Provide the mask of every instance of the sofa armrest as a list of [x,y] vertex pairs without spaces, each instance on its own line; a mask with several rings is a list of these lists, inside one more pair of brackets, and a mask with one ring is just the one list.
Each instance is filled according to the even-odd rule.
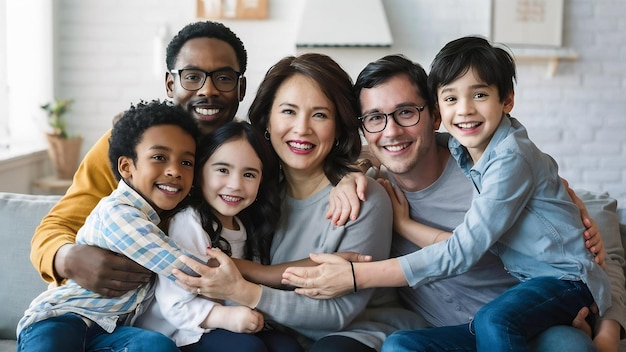
[[36,228],[42,219],[60,198],[59,196],[52,196],[30,195],[0,192],[0,268],[3,288],[0,293],[0,339],[16,339],[15,332],[17,323],[32,300],[36,296],[47,288],[47,284],[42,280],[38,273],[33,267],[29,259],[31,243],[31,239]]

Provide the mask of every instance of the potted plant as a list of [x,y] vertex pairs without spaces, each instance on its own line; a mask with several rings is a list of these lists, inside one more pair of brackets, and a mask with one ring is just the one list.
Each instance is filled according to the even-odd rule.
[[48,149],[52,164],[56,171],[58,179],[71,179],[77,168],[82,142],[82,137],[78,135],[72,136],[68,133],[65,115],[69,110],[72,102],[70,99],[54,99],[56,100],[40,106],[48,115],[48,123],[51,129],[46,135],[49,145]]

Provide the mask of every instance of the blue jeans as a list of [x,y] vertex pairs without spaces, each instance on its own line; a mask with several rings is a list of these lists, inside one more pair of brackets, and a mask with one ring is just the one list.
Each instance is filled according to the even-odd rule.
[[[557,325],[569,325],[580,309],[593,303],[593,298],[586,285],[581,282],[565,281],[552,278],[540,277],[523,282],[508,290],[478,311],[472,323],[449,327],[396,332],[388,337],[383,346],[383,351],[515,351],[529,351],[528,341],[550,327]],[[574,349],[566,349],[570,352]]]
[[256,352],[304,352],[304,350],[300,345],[295,338],[286,333],[275,330],[268,330],[253,334],[237,333],[222,329],[216,329],[202,335],[201,339],[196,343],[179,348],[183,352],[233,352],[237,351]]
[[354,352],[376,352],[376,350],[353,338],[339,335],[329,335],[321,338],[315,341],[310,347],[308,351],[311,352],[343,352],[347,351]]
[[129,326],[118,326],[112,333],[108,333],[95,323],[89,328],[80,316],[72,313],[59,316],[40,321],[24,328],[18,338],[17,351],[54,351],[75,352],[98,351],[113,352],[117,351],[140,352],[175,352],[179,351],[175,344],[172,340],[160,333]]

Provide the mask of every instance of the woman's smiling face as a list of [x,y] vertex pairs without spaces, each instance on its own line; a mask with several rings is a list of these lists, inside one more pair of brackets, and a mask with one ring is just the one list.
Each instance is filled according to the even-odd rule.
[[335,142],[336,118],[335,106],[325,95],[315,81],[301,74],[296,74],[285,80],[277,91],[271,108],[269,121],[267,129],[270,133],[270,140],[283,165],[285,172],[305,172],[310,175],[323,173],[323,162],[330,152]]

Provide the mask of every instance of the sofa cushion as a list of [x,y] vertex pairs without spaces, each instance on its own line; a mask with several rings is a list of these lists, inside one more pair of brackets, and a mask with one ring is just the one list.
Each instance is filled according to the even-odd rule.
[[[623,245],[626,245],[626,219],[619,214],[624,214],[624,208],[617,209],[618,205],[616,200],[612,199],[607,193],[595,193],[577,189],[576,193],[585,204],[590,216],[595,220],[602,235],[604,244],[607,251],[607,256],[611,258],[620,264],[624,270],[624,274],[626,277],[626,268],[624,258],[626,250]],[[618,350],[621,352],[626,352],[626,339],[622,334],[622,340]],[[626,299],[623,295],[622,300]]]
[[602,235],[604,245],[607,250],[607,254],[619,262],[624,269],[626,274],[626,270],[624,258],[626,251],[624,247],[625,243],[624,238],[626,235],[626,225],[620,223],[621,219],[619,218],[616,200],[612,198],[606,193],[596,193],[583,190],[576,190],[576,194],[584,203],[588,211],[591,218],[594,219]]
[[0,339],[16,339],[15,332],[17,323],[32,300],[48,287],[34,268],[29,259],[31,239],[35,229],[43,218],[60,197],[56,196],[26,195],[0,192],[0,262],[1,280],[3,287],[0,291]]
[[[33,234],[40,221],[54,204],[59,200],[59,196],[26,195],[0,192],[0,242],[2,246],[0,250],[0,281],[4,288],[0,292],[0,339],[15,339],[15,328],[24,311],[35,297],[48,287],[33,267],[29,259],[31,240]],[[626,220],[623,207],[617,210],[622,212],[622,218],[618,219],[616,212],[617,202],[604,193],[595,193],[577,189],[577,194],[584,202],[591,216],[597,223],[600,229],[607,248],[614,248],[623,257],[626,232]],[[14,341],[0,341],[0,351],[8,350],[15,351]],[[619,351],[626,351],[626,340],[623,340]],[[610,233],[618,234],[621,229],[621,237],[616,235],[610,236]]]

